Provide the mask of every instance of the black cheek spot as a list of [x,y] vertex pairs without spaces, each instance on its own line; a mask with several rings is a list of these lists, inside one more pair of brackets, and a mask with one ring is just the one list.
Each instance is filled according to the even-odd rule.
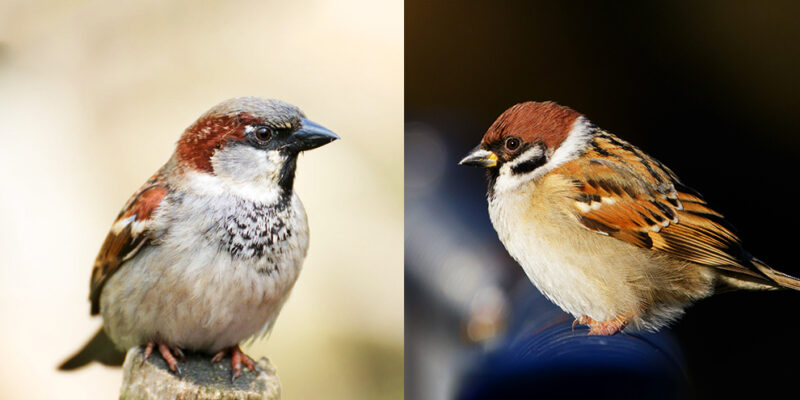
[[512,167],[512,174],[524,174],[533,171],[538,168],[545,164],[547,161],[546,157],[543,154],[542,156],[529,160],[519,164]]

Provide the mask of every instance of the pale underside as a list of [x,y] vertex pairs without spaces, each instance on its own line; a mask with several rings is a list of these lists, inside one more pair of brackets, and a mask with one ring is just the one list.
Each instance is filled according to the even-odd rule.
[[687,305],[712,293],[715,275],[711,268],[669,257],[584,228],[576,221],[574,212],[575,202],[569,195],[570,182],[557,174],[550,174],[535,182],[531,181],[514,190],[490,199],[489,208],[492,222],[506,248],[541,292],[562,309],[576,317],[587,316],[597,321],[608,321],[622,315],[635,316],[629,323],[634,328],[654,330],[680,316]]
[[[263,165],[264,156],[243,147],[235,150],[239,163],[245,154],[254,160],[258,176],[226,177],[226,158],[232,151],[218,153],[214,161],[220,172],[220,177],[192,172],[180,183],[181,195],[166,196],[147,224],[147,243],[113,273],[103,287],[100,298],[100,311],[103,316],[105,330],[116,345],[122,350],[151,341],[162,341],[171,346],[212,353],[237,344],[244,339],[269,332],[298,276],[308,247],[308,231],[306,215],[299,198],[293,193],[284,201],[266,180],[273,162]],[[260,239],[263,245],[257,252],[249,247]]]

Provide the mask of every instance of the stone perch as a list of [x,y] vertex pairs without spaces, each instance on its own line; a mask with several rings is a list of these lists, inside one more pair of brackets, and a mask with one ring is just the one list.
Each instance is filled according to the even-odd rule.
[[231,384],[230,355],[212,365],[209,355],[186,352],[186,362],[178,361],[183,376],[180,377],[171,372],[157,351],[143,364],[143,350],[140,345],[128,351],[123,367],[123,381],[120,393],[120,400],[176,399],[254,400],[280,399],[280,384],[274,367],[266,357],[256,361],[257,371],[253,372],[243,366],[240,376]]

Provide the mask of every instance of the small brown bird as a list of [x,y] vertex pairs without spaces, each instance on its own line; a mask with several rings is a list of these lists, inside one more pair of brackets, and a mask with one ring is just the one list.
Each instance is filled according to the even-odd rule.
[[655,331],[678,318],[687,306],[719,289],[743,289],[764,290],[784,288],[800,290],[800,280],[771,268],[747,252],[723,216],[708,206],[699,193],[683,185],[672,171],[634,146],[597,127],[576,111],[552,102],[526,102],[507,109],[487,131],[479,146],[459,163],[488,168],[488,199],[491,221],[505,247],[543,294],[575,318],[576,323],[590,325],[589,335],[612,335],[624,329]]
[[309,235],[306,214],[293,186],[298,155],[338,139],[331,131],[307,119],[297,107],[280,101],[253,97],[241,97],[225,101],[212,108],[184,131],[171,158],[130,199],[119,214],[104,242],[93,267],[90,284],[91,315],[103,315],[103,326],[84,348],[60,366],[62,370],[75,369],[95,360],[108,365],[121,365],[125,351],[135,346],[145,345],[145,359],[156,349],[174,372],[181,373],[175,355],[181,358],[185,349],[215,354],[212,361],[218,361],[227,354],[231,354],[232,379],[240,374],[242,363],[254,371],[254,362],[238,348],[241,341],[270,331],[300,272],[308,247]]

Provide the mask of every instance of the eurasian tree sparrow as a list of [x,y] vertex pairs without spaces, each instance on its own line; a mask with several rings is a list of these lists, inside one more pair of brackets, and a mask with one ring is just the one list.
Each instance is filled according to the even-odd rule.
[[180,372],[175,355],[182,357],[182,349],[217,354],[211,361],[218,361],[228,353],[232,355],[232,379],[240,375],[242,363],[254,371],[253,361],[239,350],[240,341],[270,331],[299,274],[309,243],[308,225],[304,208],[293,188],[297,158],[300,152],[316,148],[337,139],[334,133],[307,119],[297,107],[280,101],[253,97],[241,97],[222,102],[204,114],[183,133],[171,158],[130,199],[119,214],[103,244],[93,268],[90,285],[91,315],[103,314],[103,327],[82,350],[59,367],[63,370],[75,369],[95,360],[111,365],[121,365],[124,350],[145,344],[145,358],[156,348],[173,371]]
[[611,335],[628,328],[654,331],[677,319],[691,303],[712,294],[718,288],[757,289],[800,288],[800,280],[772,269],[743,249],[740,241],[722,215],[710,208],[697,192],[683,185],[672,171],[634,146],[595,126],[581,114],[552,102],[527,102],[510,107],[488,129],[480,145],[459,163],[487,168],[489,214],[494,227],[509,253],[523,268],[528,277],[545,296],[576,318],[576,323],[590,325],[589,335]]

